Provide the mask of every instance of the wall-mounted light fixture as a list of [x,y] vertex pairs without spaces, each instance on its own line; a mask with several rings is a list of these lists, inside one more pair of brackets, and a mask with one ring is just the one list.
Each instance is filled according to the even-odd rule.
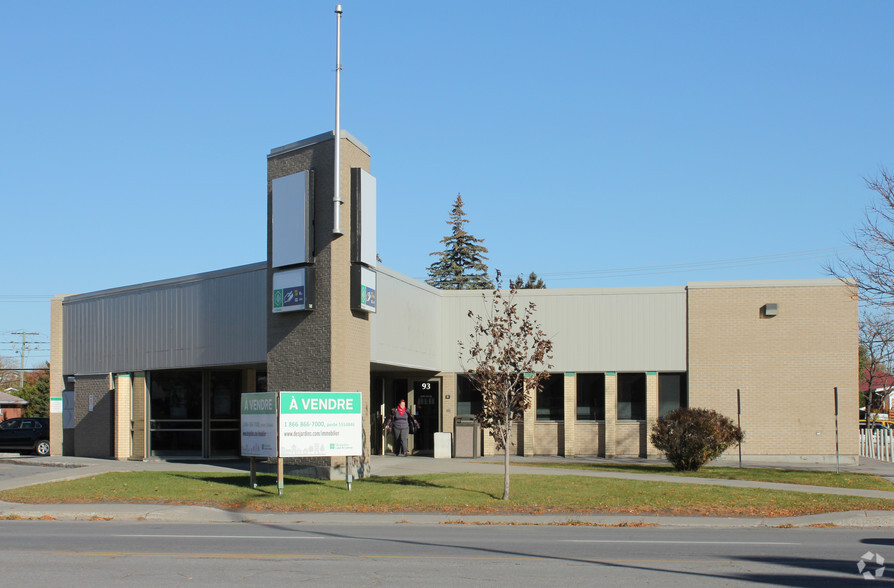
[[772,317],[777,316],[778,312],[778,304],[774,303],[769,303],[764,305],[761,309],[762,315],[765,317]]

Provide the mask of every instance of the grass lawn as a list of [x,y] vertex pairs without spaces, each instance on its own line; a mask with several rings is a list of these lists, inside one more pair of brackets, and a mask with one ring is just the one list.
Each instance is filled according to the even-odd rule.
[[855,510],[894,510],[894,499],[881,499],[756,489],[681,484],[563,475],[554,476],[514,474],[511,479],[511,501],[501,501],[503,477],[497,474],[436,474],[413,476],[375,477],[355,480],[352,492],[347,490],[344,482],[286,477],[284,496],[279,496],[274,475],[259,474],[257,490],[250,488],[248,474],[212,474],[188,472],[132,472],[103,475],[77,480],[40,485],[0,492],[0,500],[27,503],[133,503],[192,504],[236,510],[393,512],[422,511],[463,514],[497,514],[501,513],[644,514],[771,517]]
[[571,463],[554,462],[534,463],[512,462],[511,466],[528,467],[544,467],[596,471],[656,474],[715,479],[746,480],[843,488],[880,490],[894,492],[894,484],[876,475],[846,472],[838,473],[826,471],[765,468],[705,466],[695,472],[678,472],[669,464]]

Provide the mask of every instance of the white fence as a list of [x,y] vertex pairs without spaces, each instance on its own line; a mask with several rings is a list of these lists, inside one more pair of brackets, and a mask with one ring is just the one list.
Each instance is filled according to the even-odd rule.
[[884,461],[894,462],[894,430],[882,429],[874,430],[870,432],[865,429],[861,429],[859,433],[860,455]]

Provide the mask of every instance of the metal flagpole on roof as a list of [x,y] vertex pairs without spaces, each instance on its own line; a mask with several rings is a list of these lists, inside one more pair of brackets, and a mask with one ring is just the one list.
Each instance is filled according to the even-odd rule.
[[337,235],[344,234],[340,227],[340,207],[341,203],[340,190],[340,83],[341,61],[340,57],[341,51],[341,28],[342,4],[337,4],[335,11],[337,18],[336,63],[336,86],[335,109],[335,123],[334,138],[335,142],[334,151],[334,187],[333,204],[334,208],[333,225],[333,233]]

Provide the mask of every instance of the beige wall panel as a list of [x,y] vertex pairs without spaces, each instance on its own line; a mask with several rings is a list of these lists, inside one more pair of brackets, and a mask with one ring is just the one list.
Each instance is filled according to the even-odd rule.
[[132,382],[130,374],[120,374],[115,376],[115,391],[114,396],[115,404],[114,427],[114,457],[118,460],[127,460],[131,455],[131,405],[133,393]]
[[[554,344],[553,372],[642,371],[684,371],[686,367],[686,305],[685,288],[663,288],[618,289],[532,290],[519,291],[515,300],[521,307],[532,301],[536,306],[535,317]],[[456,292],[443,292],[442,334],[441,338],[445,345],[441,359],[445,371],[461,371],[457,341],[468,341],[473,322],[467,315],[469,310],[483,315],[485,307],[480,291]]]
[[440,371],[441,342],[444,338],[441,332],[441,304],[438,290],[379,265],[377,277],[377,312],[370,317],[371,362],[383,364]]

